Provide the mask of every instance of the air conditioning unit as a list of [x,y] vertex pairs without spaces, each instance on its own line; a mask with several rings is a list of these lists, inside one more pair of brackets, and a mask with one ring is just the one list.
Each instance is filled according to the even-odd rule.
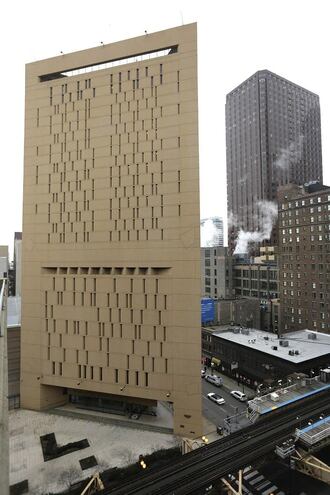
[[264,340],[269,340],[269,336],[264,336]]
[[234,328],[233,329],[233,333],[236,334],[240,333],[240,329],[236,327]]
[[289,350],[288,354],[292,356],[295,354],[294,351],[295,350]]
[[299,350],[295,350],[294,353],[295,355],[299,355],[300,353],[300,351]]
[[287,340],[280,340],[279,344],[281,345],[279,346],[285,347],[289,347],[289,341]]
[[276,346],[272,346],[272,350],[278,350],[278,347]]
[[250,330],[246,328],[242,328],[241,333],[244,335],[249,335],[250,331]]
[[279,401],[279,397],[280,398],[278,394],[276,392],[272,392],[270,395],[271,400],[275,402]]
[[313,340],[317,340],[317,334],[315,333],[309,333],[308,335],[308,339]]

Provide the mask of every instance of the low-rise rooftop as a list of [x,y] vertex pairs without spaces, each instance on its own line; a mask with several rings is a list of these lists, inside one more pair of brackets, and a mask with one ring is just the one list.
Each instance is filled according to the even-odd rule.
[[248,348],[256,350],[293,363],[299,363],[329,354],[329,363],[330,361],[330,335],[324,333],[307,330],[303,330],[287,333],[279,337],[275,334],[255,329],[250,329],[233,327],[222,330],[214,327],[213,335],[220,338],[240,345]]

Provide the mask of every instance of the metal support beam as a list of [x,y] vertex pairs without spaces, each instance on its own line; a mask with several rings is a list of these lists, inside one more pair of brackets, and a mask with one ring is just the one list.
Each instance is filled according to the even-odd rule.
[[300,449],[296,451],[298,457],[291,457],[295,462],[295,468],[296,470],[314,478],[324,482],[330,485],[330,466],[329,466],[314,456]]
[[242,480],[243,470],[239,470],[238,475],[238,485],[239,483],[238,492],[225,478],[221,478],[221,480],[223,483],[229,490],[233,495],[241,495],[243,494],[242,489]]

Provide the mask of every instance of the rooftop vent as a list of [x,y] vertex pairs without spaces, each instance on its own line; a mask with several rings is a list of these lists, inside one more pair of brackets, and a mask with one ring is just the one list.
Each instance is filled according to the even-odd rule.
[[289,341],[287,340],[280,340],[279,344],[281,345],[279,346],[285,347],[289,347]]
[[241,333],[244,335],[249,335],[250,331],[250,330],[246,328],[242,328]]
[[309,333],[308,335],[308,339],[313,340],[317,340],[317,334],[315,333]]
[[240,333],[240,329],[238,327],[234,327],[233,329],[233,333],[236,334]]
[[278,350],[278,347],[276,346],[272,346],[272,350]]
[[300,353],[300,351],[298,350],[296,350],[294,351],[295,355],[299,355]]
[[269,340],[269,336],[264,336],[264,340],[268,340],[267,341]]
[[295,354],[294,350],[289,350],[288,354],[292,356]]

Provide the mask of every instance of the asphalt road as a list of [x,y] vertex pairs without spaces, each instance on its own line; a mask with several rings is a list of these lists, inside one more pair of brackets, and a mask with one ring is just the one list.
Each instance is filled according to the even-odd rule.
[[[226,416],[232,416],[238,412],[246,411],[246,407],[245,403],[242,403],[230,395],[230,391],[228,391],[223,387],[217,387],[210,383],[202,379],[202,399],[203,415],[210,421],[216,425],[220,425],[223,426],[223,422]],[[225,404],[219,405],[211,401],[206,395],[211,392],[214,392],[221,396],[225,399]]]

